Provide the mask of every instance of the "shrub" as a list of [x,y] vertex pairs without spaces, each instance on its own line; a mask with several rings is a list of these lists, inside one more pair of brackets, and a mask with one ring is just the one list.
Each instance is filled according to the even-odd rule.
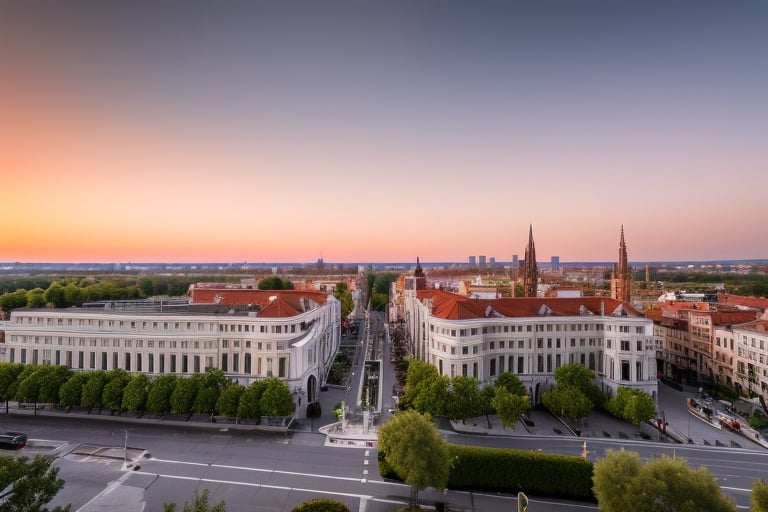
[[[593,462],[579,457],[519,450],[468,446],[449,444],[449,449],[454,461],[449,478],[448,487],[452,489],[478,490],[500,492],[530,492],[540,496],[550,496],[589,501],[595,500],[592,490]],[[401,480],[384,458],[380,451],[378,462],[379,472],[383,478]]]
[[350,509],[342,502],[333,500],[316,498],[303,503],[292,509],[292,512],[350,512]]

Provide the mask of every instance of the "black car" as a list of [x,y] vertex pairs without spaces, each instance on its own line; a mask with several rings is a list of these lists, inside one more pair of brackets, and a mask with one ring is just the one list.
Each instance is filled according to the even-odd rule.
[[25,447],[28,439],[26,434],[21,432],[8,431],[0,433],[0,448],[17,449]]

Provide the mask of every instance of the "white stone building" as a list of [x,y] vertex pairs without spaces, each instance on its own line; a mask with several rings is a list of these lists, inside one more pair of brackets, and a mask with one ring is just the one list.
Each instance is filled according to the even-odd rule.
[[229,378],[247,386],[253,381],[269,377],[276,377],[285,381],[295,397],[298,417],[303,417],[306,403],[315,400],[319,386],[324,384],[340,341],[340,303],[330,294],[308,291],[269,291],[245,290],[241,293],[232,293],[232,289],[207,288],[215,299],[207,303],[194,302],[181,307],[132,308],[123,304],[120,309],[107,302],[103,308],[29,309],[25,308],[14,310],[5,325],[5,343],[0,346],[0,361],[37,364],[65,365],[76,370],[105,370],[122,369],[130,373],[145,373],[153,376],[167,374],[187,376],[205,372],[206,368],[220,368]]
[[409,331],[412,355],[436,366],[440,374],[450,377],[464,375],[477,378],[481,382],[491,382],[502,372],[513,371],[527,388],[534,404],[539,403],[543,392],[554,386],[554,370],[564,364],[579,363],[594,371],[597,385],[606,393],[614,394],[619,386],[641,389],[656,399],[657,385],[653,323],[621,300],[597,297],[560,298],[552,297],[475,299],[436,290],[419,289],[415,283],[408,287],[407,278],[403,298],[404,323]]

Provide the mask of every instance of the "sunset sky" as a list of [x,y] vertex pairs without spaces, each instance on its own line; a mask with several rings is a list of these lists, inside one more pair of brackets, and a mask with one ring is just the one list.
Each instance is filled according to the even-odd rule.
[[0,6],[0,261],[43,262],[312,262],[321,257],[328,262],[463,261],[474,254],[505,261],[523,253],[531,224],[540,262],[559,254],[561,261],[615,261],[623,224],[630,261],[768,258],[768,1],[645,1],[324,1],[120,2],[51,0]]

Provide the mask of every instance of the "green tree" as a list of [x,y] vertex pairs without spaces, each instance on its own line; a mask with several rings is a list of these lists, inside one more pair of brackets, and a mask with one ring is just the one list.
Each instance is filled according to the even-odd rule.
[[386,311],[388,303],[388,294],[374,293],[371,297],[370,304],[371,310],[376,311]]
[[423,413],[427,413],[434,417],[445,415],[449,393],[450,382],[447,376],[441,376],[433,365],[417,359],[409,360],[403,397],[400,404],[401,409],[413,408]]
[[283,279],[278,276],[274,275],[261,279],[258,283],[257,288],[260,290],[289,290],[293,289],[293,284],[288,280]]
[[476,417],[484,414],[479,391],[477,378],[469,377],[460,375],[453,378],[451,382],[452,389],[449,393],[446,409],[447,415],[453,419],[464,419]]
[[8,313],[15,309],[21,308],[27,306],[27,291],[23,289],[19,289],[14,292],[4,293],[0,298],[0,307],[4,311]]
[[83,292],[81,288],[77,285],[73,283],[68,283],[64,288],[64,297],[66,306],[80,306],[83,302]]
[[531,409],[530,397],[526,394],[520,395],[512,393],[505,387],[496,387],[495,395],[492,401],[492,405],[503,425],[514,429],[515,425],[522,415]]
[[262,395],[259,401],[259,407],[263,415],[268,416],[288,416],[294,413],[295,407],[290,391],[286,383],[276,378],[269,378],[265,380],[266,386]]
[[145,374],[132,374],[123,392],[122,405],[123,410],[129,411],[141,415],[146,409],[146,404],[151,384],[149,377]]
[[37,371],[39,366],[29,364],[24,366],[22,371],[18,378],[18,383],[15,394],[15,399],[20,402],[38,403],[41,383],[41,373]]
[[[215,505],[209,505],[210,493],[209,489],[204,489],[201,495],[196,490],[192,502],[185,502],[183,509],[183,512],[226,512],[226,506],[223,500]],[[176,512],[176,503],[166,502],[164,504],[164,512]]]
[[23,371],[24,365],[17,363],[9,363],[0,363],[0,400],[7,401],[13,398],[18,382],[18,378],[22,371]]
[[346,283],[341,282],[336,284],[333,295],[340,302],[341,308],[341,318],[346,319],[354,309],[354,304],[352,295]]
[[258,419],[262,414],[260,406],[260,401],[264,393],[268,386],[267,380],[260,380],[252,383],[244,390],[240,397],[238,408],[237,416],[241,418],[254,418]]
[[223,372],[217,368],[207,368],[205,374],[200,376],[200,383],[196,397],[194,408],[195,412],[203,414],[214,414],[216,410],[216,404],[221,392],[229,383]]
[[123,399],[125,390],[131,378],[123,369],[115,369],[108,373],[108,380],[103,389],[102,402],[103,406],[113,411],[121,411],[123,408]]
[[154,289],[152,280],[148,277],[142,277],[137,281],[137,285],[141,292],[145,297],[150,297],[154,295]]
[[171,409],[174,413],[190,415],[193,411],[196,397],[199,387],[199,380],[194,378],[179,378],[176,382],[175,387],[170,397]]
[[89,409],[89,414],[94,407],[98,408],[102,408],[102,400],[104,388],[108,381],[108,375],[106,371],[102,370],[97,370],[88,372],[87,371],[88,379],[83,385],[80,405]]
[[51,457],[37,455],[32,461],[26,456],[18,457],[0,456],[0,509],[4,512],[67,512],[71,509],[71,505],[49,509],[45,505],[50,502],[63,487],[65,482],[58,477],[59,468],[52,465],[55,459]]
[[245,389],[240,383],[231,383],[222,390],[216,404],[216,409],[219,414],[229,417],[237,417],[240,398]]
[[554,415],[560,415],[573,420],[578,420],[586,417],[593,408],[592,402],[578,389],[574,387],[557,385],[551,390],[542,394],[542,402]]
[[147,398],[146,405],[147,411],[161,415],[161,416],[169,413],[171,409],[171,396],[175,388],[178,377],[172,374],[170,375],[162,375],[157,377],[151,382]]
[[60,404],[60,393],[61,387],[72,377],[72,372],[69,367],[61,365],[42,365],[40,368],[42,382],[41,382],[39,399],[41,403],[45,403]]
[[605,457],[594,463],[593,487],[601,512],[623,512],[629,510],[636,510],[682,512],[692,511],[701,512],[735,512],[737,508],[734,502],[724,494],[711,472],[707,468],[690,469],[684,459],[664,457],[652,459],[645,463],[641,463],[639,454],[623,450],[608,450]]
[[502,372],[497,378],[494,384],[495,384],[496,388],[503,387],[509,392],[516,395],[522,396],[527,394],[525,387],[520,380],[517,375],[511,372]]
[[751,506],[750,512],[768,512],[768,481],[761,479],[757,479],[753,482],[751,496],[750,498]]
[[418,492],[429,486],[442,491],[447,484],[452,464],[451,455],[437,428],[429,417],[412,410],[400,412],[381,427],[378,434],[378,447],[386,462],[405,483],[411,487],[411,505],[418,503]]
[[578,363],[571,363],[560,366],[556,369],[554,375],[555,381],[558,386],[568,386],[576,388],[580,391],[591,401],[593,405],[601,405],[603,400],[603,395],[600,390],[594,383],[594,372],[588,368]]
[[89,377],[86,372],[76,372],[60,387],[60,405],[65,407],[80,406],[82,398],[84,384],[88,381]]
[[656,416],[656,409],[655,404],[651,396],[641,390],[621,386],[618,389],[616,395],[609,400],[606,405],[608,411],[615,416],[630,422],[635,426]]
[[65,299],[64,288],[59,282],[53,282],[46,290],[44,295],[46,302],[51,304],[52,307],[56,308],[60,308],[65,307],[66,303]]
[[27,307],[34,308],[44,308],[47,304],[45,296],[45,291],[41,288],[35,288],[28,291],[26,295],[27,297]]

